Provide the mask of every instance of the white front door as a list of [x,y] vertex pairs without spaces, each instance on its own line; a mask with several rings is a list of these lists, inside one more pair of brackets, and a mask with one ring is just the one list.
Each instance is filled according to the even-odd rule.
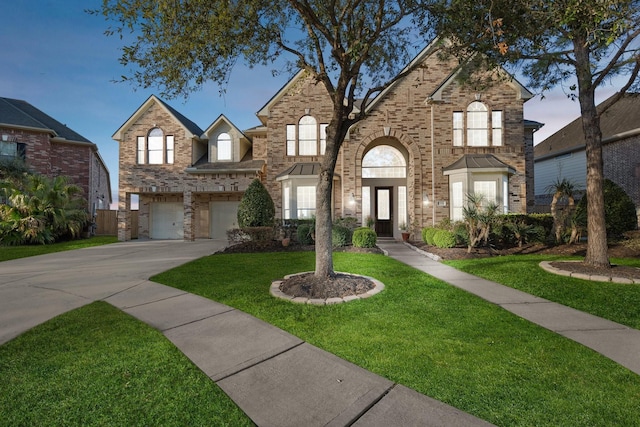
[[153,239],[172,239],[174,240],[183,239],[184,233],[184,217],[183,204],[179,202],[157,202],[150,205],[150,219],[151,223],[150,230],[150,237]]

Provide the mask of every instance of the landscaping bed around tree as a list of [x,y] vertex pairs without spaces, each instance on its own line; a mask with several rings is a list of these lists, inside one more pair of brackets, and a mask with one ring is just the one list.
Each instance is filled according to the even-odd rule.
[[[539,243],[533,244],[526,244],[521,247],[496,248],[492,247],[476,247],[469,252],[467,247],[441,248],[429,245],[421,241],[411,241],[412,245],[426,252],[436,255],[443,260],[457,260],[476,259],[512,255],[544,255],[570,257],[582,257],[586,256],[587,242],[557,245],[551,245]],[[614,274],[618,277],[635,279],[640,280],[640,269],[622,265],[612,265],[612,271],[600,269],[580,262],[563,262],[558,260],[553,263],[559,268],[576,273],[591,275],[601,274],[606,275]],[[624,239],[609,244],[609,258],[632,258],[640,259],[640,230],[624,233]]]

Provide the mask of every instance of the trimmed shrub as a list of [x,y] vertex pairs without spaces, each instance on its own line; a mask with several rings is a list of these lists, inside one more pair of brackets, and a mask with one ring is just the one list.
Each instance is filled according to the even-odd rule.
[[[637,229],[637,216],[635,206],[630,197],[626,194],[622,188],[609,179],[605,179],[603,185],[605,215],[606,229],[608,237],[613,238],[619,238],[624,232]],[[587,224],[587,198],[585,194],[578,204],[574,216],[574,220],[581,227],[586,228]]]
[[310,245],[314,243],[312,236],[312,224],[308,223],[299,223],[296,234],[298,242],[303,245]]
[[269,193],[259,179],[254,179],[247,188],[238,207],[237,216],[238,224],[239,228],[252,227],[271,227],[274,225],[275,211],[274,203]]
[[365,248],[372,248],[376,246],[377,240],[377,235],[374,230],[367,227],[361,227],[354,230],[352,239],[352,243],[354,247]]
[[438,230],[437,228],[430,227],[426,227],[422,229],[422,238],[424,242],[431,246],[434,246],[435,244],[433,237]]
[[267,241],[275,239],[275,231],[274,227],[268,227],[246,227],[241,230],[248,235],[251,241]]
[[351,231],[348,227],[340,225],[334,225],[332,229],[332,247],[343,247],[348,245],[351,240]]
[[441,229],[436,232],[433,237],[434,242],[436,247],[441,248],[453,248],[456,244],[456,235],[452,232],[447,230]]

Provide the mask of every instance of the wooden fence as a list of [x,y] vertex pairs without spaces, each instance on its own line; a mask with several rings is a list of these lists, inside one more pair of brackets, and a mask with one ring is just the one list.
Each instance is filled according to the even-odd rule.
[[[96,226],[95,235],[103,235],[116,236],[118,228],[117,225],[117,211],[113,210],[96,210]],[[131,216],[132,238],[138,238],[138,211],[132,211]]]

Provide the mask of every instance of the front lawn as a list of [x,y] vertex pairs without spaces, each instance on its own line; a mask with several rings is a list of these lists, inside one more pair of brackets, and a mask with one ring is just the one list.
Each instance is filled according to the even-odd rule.
[[117,237],[113,236],[97,236],[86,239],[82,239],[45,245],[0,246],[0,262],[15,259],[58,252],[108,244],[118,242]]
[[34,328],[0,347],[0,426],[219,426],[248,426],[253,425],[243,412],[203,373],[195,366],[159,332],[104,302],[97,302],[62,315]]
[[324,307],[294,304],[271,297],[268,292],[271,281],[291,273],[313,270],[314,253],[294,253],[220,254],[203,258],[156,276],[153,280],[209,298],[240,309],[294,334],[304,340],[376,373],[501,426],[639,425],[640,377],[585,347],[526,321],[498,307],[387,257],[368,254],[334,253],[335,270],[372,276],[382,281],[386,287],[384,292],[366,300]]
[[[558,256],[538,255],[511,255],[490,258],[466,260],[445,261],[445,263],[461,270],[513,288],[617,322],[636,329],[640,329],[640,285],[621,284],[591,281],[556,275],[545,271],[539,267],[539,262],[562,259]],[[611,262],[615,264],[640,267],[640,259],[612,259]]]

